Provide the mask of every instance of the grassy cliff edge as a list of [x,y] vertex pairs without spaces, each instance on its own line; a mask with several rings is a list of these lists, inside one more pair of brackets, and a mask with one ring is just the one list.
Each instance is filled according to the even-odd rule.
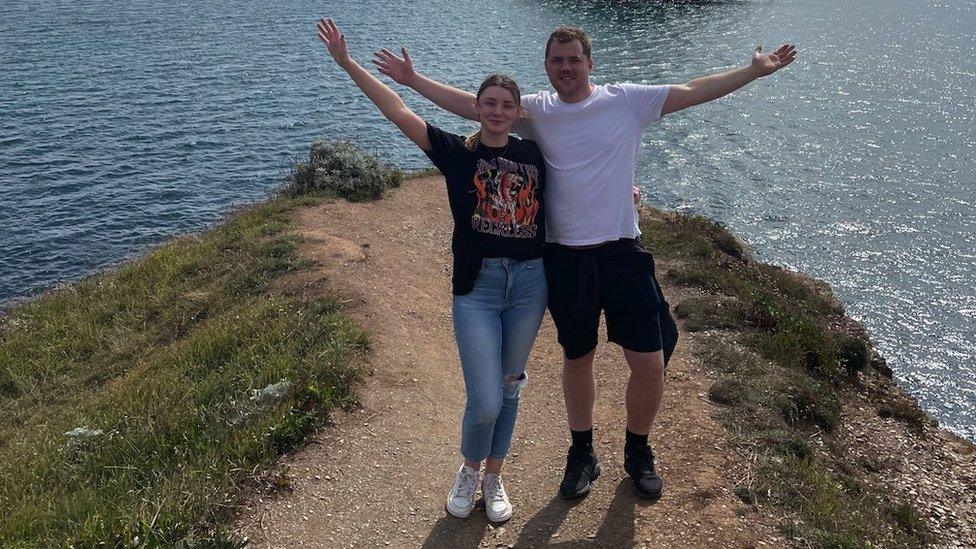
[[[933,446],[952,446],[951,456],[963,460],[973,452],[973,444],[940,429],[891,378],[892,373],[875,349],[863,327],[847,316],[826,282],[754,260],[743,242],[710,219],[644,208],[641,217],[645,243],[658,260],[658,274],[680,291],[672,304],[695,354],[714,379],[707,396],[717,406],[716,412],[737,455],[733,465],[734,493],[745,503],[777,514],[784,533],[803,547],[916,547],[948,541],[952,521],[933,522],[915,507],[923,490],[893,490],[888,478],[899,476],[912,482],[911,476],[898,471],[899,462],[885,455],[881,438],[898,446],[900,440],[917,439]],[[927,464],[938,476],[939,463]],[[963,483],[958,493],[974,488]],[[900,443],[907,456],[909,447]]]

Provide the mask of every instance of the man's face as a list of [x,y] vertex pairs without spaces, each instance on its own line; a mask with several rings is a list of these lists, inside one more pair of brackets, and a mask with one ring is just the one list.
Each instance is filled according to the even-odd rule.
[[579,101],[586,98],[590,92],[589,77],[593,64],[592,59],[584,54],[582,44],[577,40],[564,43],[555,40],[551,43],[549,53],[545,61],[545,68],[551,84],[563,100],[570,102]]

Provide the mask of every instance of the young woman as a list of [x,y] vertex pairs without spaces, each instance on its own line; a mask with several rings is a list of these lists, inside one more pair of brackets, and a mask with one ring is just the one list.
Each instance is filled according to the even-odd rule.
[[[510,519],[512,508],[501,481],[500,471],[512,437],[521,390],[526,382],[525,365],[546,308],[547,290],[542,262],[544,231],[543,190],[545,178],[543,157],[535,143],[510,136],[509,131],[521,112],[520,91],[510,77],[490,75],[479,88],[474,104],[481,123],[480,131],[468,137],[447,133],[429,124],[405,106],[399,96],[349,57],[345,39],[332,19],[318,21],[318,35],[336,62],[390,121],[423,150],[444,175],[454,223],[452,241],[453,263],[453,321],[467,397],[462,421],[461,452],[463,459],[446,502],[447,511],[456,517],[467,517],[474,507],[480,482],[489,521],[498,522]],[[485,466],[483,481],[480,472],[483,461]]]

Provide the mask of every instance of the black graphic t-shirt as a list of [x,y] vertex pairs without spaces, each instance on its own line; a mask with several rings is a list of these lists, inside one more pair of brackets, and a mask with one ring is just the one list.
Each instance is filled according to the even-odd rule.
[[524,260],[542,257],[545,235],[543,196],[545,173],[543,157],[535,142],[510,136],[508,147],[493,148],[480,144],[472,151],[464,146],[465,137],[445,132],[429,124],[427,129],[432,151],[424,151],[445,177],[454,224],[452,241],[453,261],[453,294],[462,295],[471,292],[484,258],[501,257]]

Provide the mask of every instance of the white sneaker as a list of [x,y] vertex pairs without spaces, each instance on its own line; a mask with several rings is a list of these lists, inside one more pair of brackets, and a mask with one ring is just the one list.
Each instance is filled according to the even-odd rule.
[[466,518],[475,506],[475,496],[480,478],[480,472],[467,466],[462,464],[456,475],[452,489],[447,497],[446,508],[449,514],[459,518]]
[[500,476],[496,474],[488,473],[484,477],[482,488],[485,504],[485,508],[488,520],[492,522],[503,522],[509,520],[514,512],[503,485]]

